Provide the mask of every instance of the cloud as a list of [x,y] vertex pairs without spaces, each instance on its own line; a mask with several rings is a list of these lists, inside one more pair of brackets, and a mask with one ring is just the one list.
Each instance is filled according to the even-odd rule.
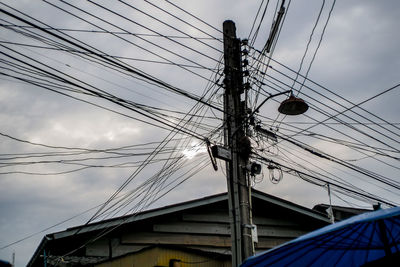
[[[91,149],[125,148],[106,153],[102,152],[79,154],[77,150],[65,150],[31,145],[0,136],[1,158],[0,163],[16,163],[46,160],[65,161],[61,163],[40,163],[0,168],[0,172],[14,171],[46,174],[71,171],[86,166],[90,167],[80,171],[56,175],[37,175],[17,173],[0,175],[0,247],[57,223],[105,201],[134,173],[137,167],[169,132],[134,119],[149,121],[149,118],[105,100],[69,92],[73,95],[102,106],[130,116],[130,118],[30,85],[0,76],[0,110],[1,132],[24,140],[56,146]],[[397,33],[400,5],[395,1],[380,2],[374,1],[337,1],[309,77],[345,99],[341,99],[310,82],[306,82],[316,93],[304,87],[300,94],[313,106],[325,110],[325,116],[312,109],[306,114],[310,117],[285,118],[279,117],[274,124],[278,103],[269,100],[259,114],[274,118],[263,122],[279,130],[280,134],[290,135],[308,127],[312,119],[320,121],[352,105],[344,100],[358,103],[398,83],[399,58],[397,54],[400,40]],[[113,56],[130,57],[121,61],[188,92],[200,96],[209,88],[208,95],[220,96],[224,91],[210,86],[214,83],[185,70],[180,66],[133,60],[140,59],[163,61],[159,56],[180,64],[205,66],[213,69],[221,57],[222,41],[202,39],[203,43],[190,39],[174,39],[191,48],[187,49],[173,41],[155,36],[116,35],[84,32],[65,32],[71,36]],[[3,41],[9,41],[35,45],[46,45],[2,27],[0,37],[3,44],[52,67],[51,71],[72,81],[87,89],[100,89],[121,99],[162,109],[186,112],[195,105],[195,101],[142,80],[136,75],[103,67],[91,58],[82,59],[82,55],[7,44]],[[204,1],[195,4],[190,1],[173,2],[218,29],[215,29],[165,2],[159,3],[161,7],[217,38],[222,38],[221,32],[223,20],[232,19],[236,24],[238,38],[247,38],[260,3],[245,1]],[[306,5],[298,1],[292,1],[273,57],[297,71],[322,1],[311,1]],[[188,180],[150,207],[156,207],[226,191],[225,167],[216,172],[209,166]],[[326,189],[312,186],[297,177],[285,174],[283,179],[277,186],[269,182],[267,169],[262,182],[255,187],[266,192],[309,207],[328,200]],[[52,26],[61,28],[95,30],[96,28],[47,4],[28,1],[18,1],[9,5]],[[45,233],[56,231],[87,222],[93,211],[0,252],[0,258],[7,260],[15,248],[18,266],[25,264]],[[308,160],[350,182],[363,183],[350,171],[336,170],[336,165],[321,162],[317,157],[296,152],[291,145],[283,142],[270,149],[277,153],[267,155],[286,164],[288,160],[282,153],[281,146],[297,155],[289,158],[310,168],[303,160]],[[331,128],[320,125],[310,130],[330,137],[387,149],[383,144],[351,128],[338,124],[330,124]],[[362,107],[392,122],[397,122],[398,106],[398,89],[368,102]],[[374,125],[370,126],[395,139],[391,140],[349,119],[353,118],[364,124],[366,120],[351,112],[345,112],[351,117],[337,116],[342,120],[353,123],[356,128],[394,147],[398,148],[398,125],[383,125],[394,133]],[[87,2],[70,2],[134,33],[152,34],[154,33]],[[183,35],[126,6],[99,2],[165,35]],[[196,37],[209,37],[202,32],[143,2],[134,2],[135,6],[172,26]],[[365,156],[346,147],[303,136],[294,137],[342,159],[358,159]],[[354,163],[390,178],[397,177],[397,169],[384,164],[389,163],[397,167],[398,161],[374,155],[380,162],[371,158],[359,159]],[[205,116],[201,130],[186,124],[183,128],[205,136],[222,123],[212,117],[223,118],[221,113],[203,108],[196,115]],[[254,46],[260,50],[266,42],[278,2],[271,1]],[[123,191],[129,192],[154,175],[163,167],[163,161],[148,166]],[[209,160],[207,153],[199,153],[166,181],[171,182],[181,174]],[[156,159],[166,159],[173,147],[177,146],[177,156],[181,154],[193,140],[171,142]],[[122,30],[61,4],[54,2],[97,25],[112,31]],[[307,68],[323,27],[319,24],[301,73]],[[389,195],[376,185],[376,181],[366,180],[363,189],[385,197]],[[186,67],[193,72],[207,78],[211,77],[210,70]],[[294,78],[297,74],[272,63],[273,67]],[[3,49],[2,59],[10,60],[6,55],[13,55],[26,61],[22,56]],[[271,70],[270,74],[290,85],[291,81]],[[327,0],[321,23],[325,21],[331,2]],[[212,138],[211,142],[222,142],[221,130]],[[160,115],[159,119],[176,123],[178,119]],[[355,108],[374,122],[382,121]],[[56,157],[50,153],[75,153]],[[15,157],[30,156],[6,161],[3,157]],[[207,54],[210,58],[199,55],[196,51]],[[263,87],[269,93],[274,91],[270,87]],[[340,200],[335,198],[334,203],[345,204]],[[179,178],[169,188],[180,183]],[[175,135],[176,140],[186,135]],[[7,17],[12,23],[21,23]],[[2,67],[11,68],[2,61]],[[341,104],[329,101],[327,96]],[[181,114],[168,112],[176,117]],[[16,75],[15,70],[6,73]],[[51,70],[42,64],[42,69]],[[197,123],[199,117],[191,119]],[[222,102],[214,97],[212,101]],[[262,145],[267,144],[255,138]],[[154,43],[145,42],[141,37]],[[389,200],[400,201],[394,197]]]

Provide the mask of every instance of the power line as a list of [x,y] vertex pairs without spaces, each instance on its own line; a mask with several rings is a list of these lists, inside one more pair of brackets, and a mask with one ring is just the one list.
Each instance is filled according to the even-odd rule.
[[[354,107],[359,106],[358,104],[353,104],[353,107],[346,107],[339,103],[337,104],[346,108],[345,111],[341,112],[334,108],[310,96],[306,96],[308,97],[314,101],[338,113],[336,115],[332,115],[328,112],[327,112],[320,110],[318,111],[320,112],[326,116],[327,116],[327,119],[317,122],[314,126],[310,126],[307,130],[316,126],[323,123],[324,122],[331,119],[334,119],[340,121],[335,117],[342,114],[342,115],[354,121],[358,122],[357,120],[345,114],[343,114],[344,112],[350,110]],[[379,139],[375,138],[375,137],[360,130],[350,125],[347,125],[345,121],[341,121],[343,125],[344,125],[378,142],[398,151],[397,149]],[[380,134],[393,141],[399,143],[399,141],[393,138],[366,125],[363,126],[365,127],[379,134]],[[287,84],[276,78],[270,75],[266,74],[267,77],[269,77],[275,81],[284,85],[285,86],[289,87],[288,84]],[[398,85],[397,85],[393,87],[395,88],[390,88],[390,90],[389,91],[394,89],[398,87]],[[287,75],[283,74],[285,77],[287,77]]]
[[[171,64],[179,67],[195,75],[207,80],[205,77],[191,70],[184,67],[184,64],[178,64],[157,53],[150,50],[149,48],[141,46],[118,35],[113,35],[116,37],[149,53],[153,55],[162,59]],[[202,69],[208,69],[204,66],[195,61],[192,60],[186,57],[184,57],[180,54],[172,51],[154,42],[148,40],[139,36],[138,38],[158,48],[166,51],[195,65]],[[99,20],[103,22],[119,29],[128,33],[128,31],[114,24],[95,15],[89,12],[84,10],[64,1],[60,0],[66,4],[78,10]],[[56,8],[61,10],[66,13],[79,19],[91,25],[106,31],[105,29],[97,25],[92,23],[85,19],[73,13],[53,4],[43,0],[50,5]],[[140,26],[144,26],[141,23]],[[180,42],[174,41],[178,43]]]
[[[360,150],[372,153],[376,155],[387,157],[392,159],[399,160],[400,158],[390,155],[386,153],[378,152],[382,150],[382,151],[396,153],[396,151],[370,146],[372,145],[364,145],[353,142],[343,140],[343,139],[334,138],[326,135],[309,131],[305,131],[303,134],[305,136],[328,142],[345,146],[354,150],[360,152]],[[278,129],[282,130],[282,129],[286,131],[300,136],[301,134],[296,134],[304,129],[294,126],[295,123],[289,122],[291,123],[284,123],[282,124],[294,129],[285,128],[281,127]],[[273,118],[268,118],[264,116],[258,115],[258,117],[269,119],[267,120],[273,121]],[[313,122],[309,124],[314,124]],[[306,123],[306,125],[308,124],[310,123]],[[362,153],[366,155],[368,154]],[[289,137],[289,135],[286,136]]]
[[[104,56],[116,59],[122,59],[140,62],[151,63],[176,66],[187,68],[202,69],[207,70],[214,71],[216,70],[203,66],[197,66],[185,64],[181,64],[177,63],[159,61],[139,58],[135,58],[122,56],[110,55],[104,55]],[[82,52],[72,50],[43,46],[28,44],[14,42],[4,41],[0,41],[0,43],[22,46],[33,48],[37,48],[49,50],[53,50],[67,52],[77,53],[81,53]]]
[[[252,38],[250,42],[250,45],[254,45],[256,39],[260,28],[265,16],[267,9],[269,5],[269,0],[267,0],[267,2],[264,8],[264,10],[259,22],[258,25],[257,29],[256,29]],[[256,22],[259,14],[264,3],[264,0],[262,0],[259,7],[255,17],[251,28],[248,37],[249,41],[254,28]]]
[[[357,141],[366,147],[371,147],[371,146],[363,142],[361,142],[357,139],[343,132],[338,130],[337,127],[333,127],[329,125],[331,124],[321,123],[323,125],[334,131],[339,133],[353,140]],[[314,125],[316,124],[314,123],[318,123],[318,120],[306,114],[304,114],[304,116],[314,121],[315,122],[309,124]],[[294,131],[294,135],[296,135],[300,134],[306,130],[300,128],[296,128],[300,131],[298,132]],[[273,87],[268,85],[269,84],[264,84],[273,89],[279,92],[279,90]],[[342,125],[345,123],[343,121],[335,119],[340,122],[338,123]],[[379,149],[379,151],[387,150],[388,149],[380,148]],[[283,89],[278,85],[277,85],[272,82],[270,83],[274,84],[277,87]],[[322,114],[326,114],[326,116],[329,116],[329,113],[322,112],[324,113]],[[381,154],[383,152],[377,152]],[[374,149],[378,149],[379,148],[374,148]],[[280,80],[275,79],[278,81]],[[275,101],[277,100],[272,99]],[[391,157],[388,155],[387,155],[387,156]]]
[[[305,79],[320,88],[328,92],[343,101],[352,105],[354,105],[355,104],[348,99],[338,94],[317,82],[312,80],[311,79],[306,77],[299,73],[299,76]],[[359,109],[376,118],[394,127],[398,130],[400,130],[400,127],[391,124],[391,123],[367,110],[365,108],[359,107]],[[299,72],[297,72],[284,64],[271,57],[266,56],[268,59],[282,67],[287,70],[288,70],[293,73],[297,74]],[[290,76],[288,76],[279,71],[275,68],[269,65],[268,66],[273,70],[274,70],[282,75],[283,75],[288,78]],[[261,52],[254,48],[251,48],[261,54],[263,52]],[[308,86],[305,86],[305,88],[312,90],[312,88]],[[338,104],[338,102],[334,101],[331,99],[328,100],[335,102],[334,103]],[[327,96],[323,94],[322,96],[327,98]],[[384,129],[388,131],[390,131],[386,128],[382,128]],[[257,61],[259,60],[255,58],[256,62]],[[368,120],[367,118],[363,117],[363,118]],[[290,79],[294,80],[292,79],[294,78],[289,78]],[[359,115],[361,114],[355,113]]]
[[298,70],[295,78],[291,87],[293,88],[297,80],[298,76],[301,71],[303,64],[309,48],[310,43],[311,43],[314,32],[319,22],[323,9],[325,5],[325,0],[323,0],[322,3],[322,4],[317,17],[316,22],[315,22],[309,38],[305,51],[303,55],[299,66],[299,70]]
[[[274,33],[271,32],[269,39],[272,39],[267,41],[267,42],[259,56],[255,62],[258,65],[255,69],[255,73],[259,73],[263,71],[259,70],[264,66],[264,72],[268,72],[268,67],[270,64],[270,59],[275,51],[276,45],[278,41],[285,21],[290,8],[291,0],[290,0],[285,10],[284,4],[285,0],[282,0],[280,11],[277,13],[279,1],[276,2],[274,14],[277,14],[277,18],[276,20],[272,22],[271,31],[274,31]],[[267,52],[266,49],[267,45],[272,48],[268,51],[270,54],[267,63],[263,63],[262,59],[263,59]],[[254,102],[254,108],[257,104],[261,88],[261,84],[260,84],[257,91]],[[255,64],[250,65],[253,67]],[[284,17],[281,19],[282,15]],[[276,30],[278,32],[276,35]],[[282,20],[282,23],[279,21]],[[261,78],[264,79],[264,77]]]
[[165,0],[166,2],[180,10],[194,18],[218,32],[223,34],[223,32],[219,29],[215,27],[203,20],[189,12],[168,0]]
[[[107,100],[113,103],[133,111],[143,116],[151,119],[168,127],[173,128],[177,127],[163,121],[163,118],[152,117],[151,115],[145,114],[145,112],[139,110],[136,105],[136,108],[131,106],[132,102],[129,102],[125,100],[114,96],[101,90],[99,92],[94,90],[98,90],[98,89],[84,82],[83,83],[93,88],[94,89],[89,89],[80,85],[76,83],[49,72],[36,66],[34,66],[26,62],[24,62],[10,55],[4,53],[0,51],[0,53],[17,61],[25,64],[29,66],[37,69],[49,75],[53,76],[62,81],[68,84],[70,84],[83,90],[89,92],[93,96],[99,97]],[[181,129],[180,131],[202,140],[203,138],[198,135],[194,133],[191,133]],[[26,56],[24,56],[36,62],[41,64],[41,63]],[[60,71],[55,70],[65,75],[71,77]],[[7,48],[15,53],[17,51]],[[142,122],[149,123],[142,120]],[[25,79],[20,78],[24,81]],[[56,69],[51,68],[52,70]],[[12,75],[7,75],[10,76]],[[138,120],[140,119],[135,119]]]
[[[140,36],[153,37],[164,38],[166,37],[174,39],[187,39],[204,40],[208,40],[221,41],[221,40],[215,37],[206,37],[192,36],[164,35],[155,34],[143,33],[136,33],[121,31],[116,31],[96,30],[80,29],[64,28],[48,27],[50,28],[43,27],[46,29],[51,31],[62,32],[72,32],[91,33],[108,34],[127,35]],[[13,27],[20,28],[27,28],[34,29],[34,27],[30,26],[19,25],[11,24],[0,24],[1,27],[9,28]],[[214,49],[216,49],[215,46]]]
[[393,203],[386,200],[382,198],[377,197],[371,194],[367,194],[361,193],[355,190],[350,189],[339,185],[335,183],[329,182],[320,178],[317,177],[300,171],[293,168],[288,167],[284,165],[269,159],[257,154],[258,159],[268,163],[271,163],[284,168],[291,172],[302,175],[323,183],[324,184],[328,183],[336,188],[355,195],[355,196],[359,196],[385,204],[391,206],[395,206],[397,205]]
[[[161,36],[163,36],[162,34],[156,31],[151,29],[148,27],[133,20],[114,11],[90,0],[87,1],[123,19],[135,24]],[[168,39],[165,35],[164,37],[173,42],[182,46],[191,51],[199,54],[209,59],[217,62],[218,61],[214,58],[198,51],[198,50],[192,48],[177,41],[173,39]],[[152,44],[162,49],[166,50],[165,48],[154,43],[149,42]],[[176,56],[182,56],[178,54],[170,51],[172,53]],[[191,62],[195,64],[199,64],[197,62],[189,60]],[[88,14],[90,14],[89,13],[80,9],[78,10],[80,10]],[[64,0],[59,0],[62,2],[67,4]],[[127,4],[126,3],[120,0],[119,1],[121,2],[125,4]],[[133,6],[129,5],[128,4],[129,7],[134,8]],[[96,18],[100,19],[99,17],[95,16]],[[105,20],[101,19],[102,21],[106,22]],[[74,6],[69,4],[67,5]]]
[[312,65],[316,57],[318,51],[320,47],[326,28],[331,17],[332,12],[336,2],[336,0],[333,0],[333,2],[331,8],[329,12],[328,17],[324,26],[317,46],[314,52],[313,56],[306,73],[305,76],[305,77],[298,92],[298,95],[301,90],[307,78]]
[[[212,35],[196,26],[190,23],[176,15],[171,12],[169,12],[158,5],[146,0],[143,1],[154,7],[168,15],[185,24],[191,27],[208,36],[207,38],[220,42],[222,42],[222,38],[218,38]],[[196,39],[200,39],[202,38],[198,38]]]
[[[130,212],[131,212],[130,216],[121,217],[121,221],[118,225],[114,226],[111,226],[107,227],[98,234],[96,236],[88,238],[88,240],[84,242],[84,244],[58,258],[62,259],[61,258],[71,254],[80,249],[97,240],[102,237],[118,228],[122,225],[132,216],[143,210],[147,207],[154,203],[155,201],[160,199],[171,191],[173,190],[180,185],[185,181],[193,176],[195,174],[191,174],[191,175],[187,177],[171,188],[158,197],[157,199],[153,198],[153,199],[150,203],[146,203],[146,205],[141,207],[139,206],[148,195],[148,193],[143,198],[142,196],[142,201],[141,201],[127,212],[124,214],[127,215],[129,211]],[[196,172],[198,172],[208,165],[209,164],[204,164],[197,169]]]
[[112,59],[105,57],[97,52],[89,50],[89,49],[79,44],[73,42],[57,34],[51,32],[45,29],[11,13],[0,8],[0,12],[1,12],[7,15],[23,22],[26,24],[33,26],[42,31],[61,40],[65,42],[73,45],[102,59],[129,72],[139,76],[147,80],[155,83],[163,87],[173,91],[179,94],[187,97],[193,100],[198,101],[219,111],[223,112],[223,110],[219,108],[213,106],[206,102],[201,99],[197,98],[190,94],[182,90],[172,86],[147,74],[138,71],[129,66],[122,65],[122,64]]
[[288,137],[283,136],[275,133],[276,136],[312,154],[316,156],[333,162],[357,172],[374,179],[382,183],[397,189],[400,189],[400,185],[393,179],[388,178],[384,176],[362,168],[347,162],[336,157],[328,154],[325,152],[319,151],[312,147],[304,143],[294,139],[292,136]]
[[316,149],[304,144],[304,143],[298,141],[294,141],[294,139],[290,137],[289,138],[281,136],[278,137],[296,146],[303,149],[308,152],[316,156],[336,163],[340,165],[362,174],[394,188],[400,190],[400,184],[397,184],[395,180],[393,179],[388,178],[373,172],[354,165],[340,159],[334,156],[330,155],[325,152],[317,151]]
[[[148,162],[148,160],[152,160],[159,152],[169,141],[167,140],[173,138],[177,133],[178,132],[171,131],[168,135],[168,136],[164,138],[164,144],[163,144],[159,146],[155,149],[153,154],[149,155],[141,166],[119,187],[105,203],[92,217],[87,223],[87,224],[91,221],[98,217],[108,204],[137,176],[143,169],[143,168],[147,166]],[[195,106],[188,112],[190,113],[197,106]],[[207,93],[206,91],[204,95]],[[164,163],[167,164],[167,162]]]
[[[222,53],[222,51],[200,40],[195,38],[188,34],[180,30],[176,27],[164,22],[156,17],[149,14],[136,7],[132,6],[132,5],[125,2],[121,0],[118,0],[118,1],[131,8],[159,22],[169,27],[191,39],[195,40],[204,45],[220,53]],[[197,51],[196,52],[201,54],[206,57],[211,58],[208,56],[203,54],[196,50],[193,51]],[[168,36],[165,36],[165,38],[170,39]],[[213,57],[212,60],[215,60]],[[183,44],[178,43],[181,45]],[[148,2],[147,2],[147,3],[151,4]]]
[[[351,184],[340,177],[339,176],[327,171],[326,169],[321,166],[319,161],[318,165],[317,165],[308,160],[307,160],[303,157],[304,156],[310,156],[300,152],[303,155],[303,156],[300,156],[296,155],[292,152],[293,148],[287,149],[282,148],[282,146],[280,146],[279,153],[283,153],[282,149],[286,151],[288,153],[297,158],[299,159],[297,160],[293,160],[293,162],[292,163],[300,167],[309,171],[309,172],[313,172],[313,171],[300,164],[298,160],[303,161],[322,171],[327,173],[328,174],[333,177],[332,180],[341,181],[341,184],[345,185],[352,188],[356,190],[360,189],[354,185],[354,182]],[[342,172],[346,174],[346,179],[350,176],[354,177],[367,183],[386,191],[399,196],[399,192],[396,192],[391,189],[393,188],[382,186],[384,185],[379,184],[379,181],[377,180],[368,181],[347,171],[334,167],[337,170]],[[287,159],[291,160],[290,159],[287,155],[285,155]]]

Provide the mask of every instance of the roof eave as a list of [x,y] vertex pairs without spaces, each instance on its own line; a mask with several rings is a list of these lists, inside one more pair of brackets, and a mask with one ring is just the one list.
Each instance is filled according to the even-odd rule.
[[40,258],[40,254],[46,246],[50,239],[52,238],[48,235],[46,235],[42,238],[41,242],[35,251],[33,255],[29,261],[26,266],[29,267],[33,266],[33,265],[36,261],[39,256]]

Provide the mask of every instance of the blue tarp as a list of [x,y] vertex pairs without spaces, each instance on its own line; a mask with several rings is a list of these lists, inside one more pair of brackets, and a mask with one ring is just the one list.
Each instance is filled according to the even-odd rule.
[[397,259],[400,252],[400,207],[388,209],[384,209],[355,216],[348,219],[322,228],[300,237],[275,248],[251,257],[246,260],[241,266],[243,267],[256,266],[361,266],[369,262],[372,262],[390,255],[396,255]]
[[1,260],[0,261],[0,267],[10,267],[13,265],[11,263]]

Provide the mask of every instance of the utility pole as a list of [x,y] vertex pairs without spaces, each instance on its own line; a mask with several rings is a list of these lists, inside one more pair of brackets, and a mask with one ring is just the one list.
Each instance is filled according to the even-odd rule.
[[249,139],[246,136],[246,102],[241,100],[241,96],[244,92],[241,56],[241,46],[240,41],[236,36],[236,28],[234,22],[228,20],[223,23],[224,45],[225,80],[224,109],[224,118],[225,126],[224,133],[225,147],[229,149],[231,154],[231,159],[226,162],[228,192],[229,210],[231,221],[232,257],[232,266],[238,266],[248,257],[254,255],[254,247],[252,237],[252,227],[249,183],[247,177],[247,172],[246,168],[248,164],[251,147]]

